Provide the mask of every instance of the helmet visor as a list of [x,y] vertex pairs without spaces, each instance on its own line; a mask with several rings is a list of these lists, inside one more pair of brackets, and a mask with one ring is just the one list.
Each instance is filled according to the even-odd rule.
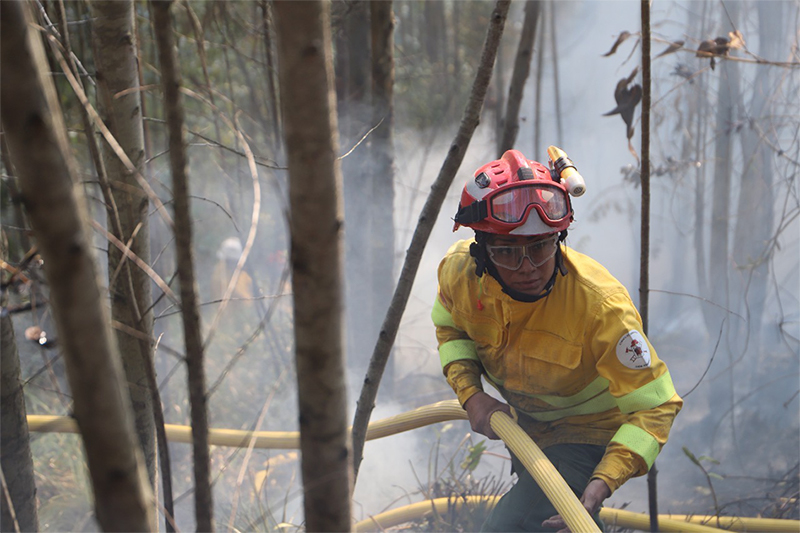
[[566,195],[562,190],[554,185],[542,183],[527,183],[520,186],[506,188],[489,198],[490,212],[492,217],[501,222],[513,224],[521,222],[525,219],[530,206],[537,206],[537,210],[543,219],[552,223],[560,222],[569,215],[569,207]]

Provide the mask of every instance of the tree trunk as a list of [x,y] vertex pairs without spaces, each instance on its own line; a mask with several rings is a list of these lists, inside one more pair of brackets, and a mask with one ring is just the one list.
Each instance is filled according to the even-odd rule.
[[[395,231],[394,222],[394,179],[395,175],[394,156],[394,105],[393,98],[394,76],[394,30],[393,1],[370,2],[371,27],[373,123],[381,125],[373,132],[370,147],[373,164],[373,201],[369,203],[373,230],[371,250],[373,270],[370,307],[375,317],[384,316],[390,303],[395,281],[394,266]],[[387,392],[392,398],[394,377],[393,366],[389,365],[386,374]],[[377,329],[377,319],[372,319]]]
[[0,2],[0,65],[4,78],[0,94],[3,127],[8,141],[12,161],[19,175],[23,201],[29,215],[50,286],[52,307],[58,330],[74,401],[74,415],[83,437],[96,503],[96,517],[103,530],[143,531],[155,529],[155,517],[152,511],[152,495],[136,437],[121,365],[98,281],[89,233],[85,221],[87,216],[78,176],[70,152],[62,115],[58,105],[38,32],[31,29],[27,4],[20,2]]
[[452,3],[452,17],[451,17],[453,29],[452,58],[453,72],[448,78],[452,77],[453,81],[453,86],[457,87],[461,86],[462,73],[461,42],[460,36],[461,32],[462,8],[462,2],[456,1]]
[[[719,306],[709,314],[714,322],[706,325],[710,332],[720,331],[723,321],[728,321],[720,345],[720,353],[731,355],[727,335],[732,320],[740,320],[724,311],[729,307],[729,281],[731,262],[729,239],[730,235],[730,205],[732,186],[732,138],[740,99],[740,86],[739,67],[736,62],[723,60],[720,65],[716,118],[713,193],[708,263],[711,301]],[[710,398],[719,405],[722,401],[732,409],[734,390],[732,383],[734,369],[731,358],[716,358],[710,369],[712,376],[721,372],[725,374],[711,381]],[[738,0],[726,3],[730,20],[725,26],[725,31],[733,31],[738,21],[741,4]],[[712,428],[715,424],[707,424],[705,428]],[[735,442],[735,430],[732,436]]]
[[[743,166],[734,239],[733,262],[739,273],[738,281],[732,288],[734,301],[738,303],[740,312],[745,315],[750,323],[740,330],[737,345],[745,349],[751,347],[756,350],[762,349],[760,340],[772,251],[770,244],[774,231],[774,206],[775,200],[773,152],[769,145],[778,146],[773,120],[778,113],[775,103],[779,90],[776,86],[782,76],[772,67],[761,65],[755,77],[755,83],[747,115],[750,119],[741,136]],[[784,44],[784,11],[782,2],[759,2],[757,6],[759,21],[759,56],[771,60],[781,60],[780,54]],[[758,360],[752,360],[748,366],[757,364]]]
[[168,129],[170,165],[172,176],[174,200],[176,253],[187,367],[193,447],[193,466],[195,482],[195,510],[197,531],[213,531],[213,500],[210,482],[210,457],[208,441],[208,421],[202,334],[197,298],[197,289],[192,248],[192,225],[190,211],[186,151],[184,137],[184,113],[180,96],[181,79],[177,61],[170,14],[171,1],[151,1],[164,95],[164,105]]
[[544,66],[544,53],[547,24],[542,16],[542,22],[539,34],[539,43],[537,55],[537,60],[535,88],[535,95],[533,129],[533,151],[534,157],[538,160],[540,154],[544,155],[546,152],[541,141],[541,114],[542,86]]
[[[709,251],[714,263],[710,264],[711,300],[720,306],[727,307],[730,252],[729,244],[732,148],[733,125],[736,118],[736,108],[740,99],[739,88],[739,68],[736,62],[722,61],[720,65],[716,119],[713,187],[714,193],[712,208],[711,233]],[[735,1],[731,3],[737,15],[741,4]],[[709,327],[709,331],[715,331],[720,326],[718,322]]]
[[[693,91],[696,108],[695,112],[694,135],[693,144],[695,151],[694,160],[698,163],[695,167],[695,191],[694,216],[695,220],[693,241],[695,252],[695,269],[697,274],[698,294],[703,297],[709,296],[709,281],[710,273],[706,266],[706,250],[705,237],[708,230],[705,215],[707,211],[705,202],[706,176],[706,141],[708,130],[708,121],[706,89],[706,76],[698,76],[698,87]],[[703,3],[703,9],[699,24],[699,29],[690,33],[696,35],[705,35],[707,16],[707,3]],[[704,304],[701,308],[704,320],[707,327],[713,322],[710,307]],[[697,18],[690,11],[687,15],[693,23],[697,22]],[[690,26],[694,31],[697,26]]]
[[307,531],[350,531],[351,452],[347,427],[347,409],[342,328],[342,219],[341,176],[337,163],[338,141],[332,66],[329,3],[318,1],[297,2],[289,0],[275,2],[279,44],[279,69],[289,173],[291,254],[294,300],[294,315],[305,517]]
[[271,116],[270,124],[272,132],[273,152],[276,159],[281,151],[281,143],[280,139],[281,123],[280,111],[276,83],[276,71],[274,65],[274,45],[272,40],[273,26],[271,8],[272,2],[267,0],[262,0],[261,4],[262,14],[262,28],[265,52],[264,50],[266,68],[267,92],[269,103],[268,109]]
[[481,111],[485,98],[511,0],[498,0],[492,14],[477,72],[459,129],[423,208],[403,265],[398,283],[381,329],[378,341],[373,352],[357,405],[353,426],[354,471],[357,476],[362,457],[367,428],[385,366],[398,331],[400,321],[406,306],[423,251],[453,179],[460,166],[473,134],[479,122]]
[[[39,530],[36,500],[36,489],[26,414],[26,409],[22,384],[20,380],[20,364],[11,315],[4,312],[0,317],[0,391],[2,395],[0,414],[0,465],[3,478],[3,492],[7,488],[11,506],[4,494],[0,494],[0,531],[14,531],[31,532]],[[0,241],[0,257],[7,260],[8,256]],[[1,301],[2,309],[6,308],[6,301]]]
[[503,113],[505,108],[505,92],[504,79],[505,65],[502,40],[498,48],[494,72],[492,90],[494,94],[495,105],[494,114],[495,121],[494,125],[495,133],[495,141],[497,145],[497,151],[500,152],[500,145],[504,127]]
[[539,0],[528,0],[525,5],[525,13],[522,30],[513,69],[503,127],[498,153],[498,159],[507,150],[513,149],[519,129],[519,112],[526,82],[529,74],[531,61],[536,34],[536,27],[541,13],[541,4]]
[[[94,58],[97,74],[99,107],[102,119],[137,169],[143,171],[144,145],[135,38],[133,30],[133,4],[130,0],[93,1],[90,5],[93,14]],[[122,185],[111,187],[116,212],[109,211],[108,227],[119,240],[129,244],[130,250],[146,263],[150,264],[148,211],[149,205],[147,196],[133,176],[109,147],[104,143],[103,157],[106,174],[109,183]],[[144,455],[151,483],[155,483],[156,462],[155,431],[152,398],[147,373],[152,364],[153,352],[151,343],[117,329],[117,340],[128,382],[137,430]],[[120,264],[124,256],[115,246],[109,246],[108,256],[109,286],[112,319],[151,339],[153,319],[150,277],[140,269]],[[134,89],[123,96],[115,96],[125,89]]]
[[561,146],[563,142],[563,134],[562,117],[560,96],[558,42],[556,28],[556,12],[559,3],[555,0],[551,0],[549,7],[549,17],[550,21],[549,28],[549,34],[551,42],[551,50],[550,50],[553,67],[554,98],[555,106],[555,114],[557,126],[557,141]]
[[[649,313],[650,231],[650,207],[651,201],[650,188],[650,126],[651,104],[651,45],[650,0],[640,0],[641,19],[642,83],[641,146],[642,155],[640,172],[641,178],[640,268],[640,280],[639,289],[640,301],[639,310],[641,315],[643,332],[647,336],[649,329]],[[648,471],[647,478],[650,528],[651,532],[658,532],[657,475],[658,471],[654,463]]]

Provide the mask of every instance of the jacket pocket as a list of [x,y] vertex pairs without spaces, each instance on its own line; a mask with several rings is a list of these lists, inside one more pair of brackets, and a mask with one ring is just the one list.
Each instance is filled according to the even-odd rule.
[[549,332],[524,330],[520,336],[519,353],[519,366],[518,370],[519,380],[514,388],[522,392],[530,394],[547,394],[568,395],[573,393],[572,389],[581,381],[583,372],[579,369],[582,359],[582,345],[578,343],[573,343]]

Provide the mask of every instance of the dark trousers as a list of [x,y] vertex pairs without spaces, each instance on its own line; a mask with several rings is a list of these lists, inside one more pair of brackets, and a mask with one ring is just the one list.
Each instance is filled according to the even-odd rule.
[[[558,514],[541,489],[518,459],[512,453],[512,462],[519,479],[515,485],[500,499],[482,527],[483,532],[535,532],[556,530],[542,527],[541,523],[552,516]],[[578,497],[582,494],[595,468],[604,455],[605,447],[585,444],[558,444],[542,450]],[[597,514],[593,518],[603,532],[604,528]]]

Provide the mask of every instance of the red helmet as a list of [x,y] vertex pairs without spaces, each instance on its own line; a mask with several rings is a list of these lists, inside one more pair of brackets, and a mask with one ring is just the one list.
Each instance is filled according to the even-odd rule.
[[[486,233],[530,236],[566,231],[573,219],[573,211],[567,190],[558,179],[553,178],[549,169],[538,162],[526,159],[522,153],[516,150],[507,150],[502,157],[479,168],[473,180],[468,181],[463,190],[455,220],[454,231],[461,225]],[[533,211],[537,216],[529,216]]]

